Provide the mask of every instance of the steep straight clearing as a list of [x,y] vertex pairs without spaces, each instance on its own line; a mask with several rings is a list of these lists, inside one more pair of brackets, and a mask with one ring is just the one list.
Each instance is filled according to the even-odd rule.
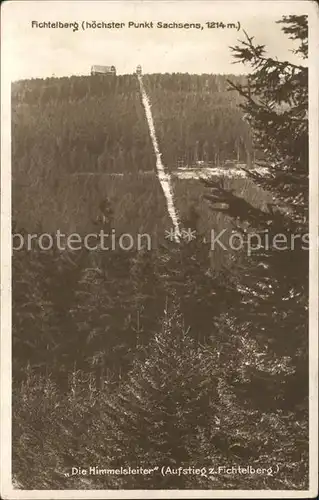
[[170,174],[166,172],[162,161],[156,136],[155,128],[151,110],[151,105],[143,84],[142,76],[138,75],[143,105],[145,110],[145,114],[149,129],[151,139],[156,157],[156,166],[159,180],[165,196],[167,205],[168,212],[173,224],[175,241],[179,242],[181,236],[178,217],[174,202],[171,178]]

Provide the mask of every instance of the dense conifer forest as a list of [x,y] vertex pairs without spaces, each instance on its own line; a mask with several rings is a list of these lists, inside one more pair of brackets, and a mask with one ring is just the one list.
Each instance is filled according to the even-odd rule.
[[[250,42],[244,49],[235,46],[234,53],[246,63],[255,61],[251,77],[227,75],[151,74],[142,77],[150,100],[163,163],[169,172],[192,165],[224,166],[227,159],[252,166],[252,159],[273,165],[272,175],[265,178],[252,171],[245,177],[222,177],[204,181],[173,178],[174,198],[182,227],[197,232],[193,241],[171,242],[164,236],[171,226],[162,190],[156,175],[155,158],[136,75],[53,78],[18,81],[12,85],[12,187],[13,233],[92,233],[114,230],[116,242],[122,233],[149,233],[153,248],[101,251],[24,248],[13,252],[13,473],[18,484],[27,489],[142,489],[305,489],[308,485],[308,427],[307,414],[308,380],[307,253],[298,242],[292,251],[279,252],[271,246],[254,253],[211,247],[210,232],[226,230],[222,242],[234,231],[277,232],[304,234],[307,230],[307,69],[263,58]],[[204,468],[206,473],[177,475],[115,475],[68,476],[72,468],[156,467]],[[292,29],[301,42],[301,56],[306,56],[307,27],[304,16],[286,18],[282,29]],[[264,474],[208,473],[212,468],[247,466],[268,470]],[[110,207],[106,217],[100,205],[105,198]],[[290,150],[288,134],[298,138]],[[289,103],[289,111],[281,111],[282,103]]]

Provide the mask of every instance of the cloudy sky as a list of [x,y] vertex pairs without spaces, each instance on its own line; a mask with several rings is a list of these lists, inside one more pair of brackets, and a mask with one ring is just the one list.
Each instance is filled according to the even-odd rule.
[[[296,60],[291,51],[295,44],[281,31],[280,25],[275,22],[282,16],[297,12],[304,13],[306,2],[278,1],[191,1],[117,1],[41,1],[15,0],[5,2],[2,11],[2,34],[6,73],[12,81],[27,78],[89,74],[92,64],[115,65],[119,74],[133,72],[137,64],[141,64],[145,73],[163,72],[216,73],[242,73],[246,70],[239,64],[233,65],[229,46],[236,44],[238,40],[243,38],[242,32],[232,28],[223,28],[208,29],[205,22],[239,23],[259,43],[266,45],[270,55],[283,59]],[[121,29],[81,29],[82,21],[125,22],[125,27]],[[80,26],[78,32],[71,29],[43,28],[32,27],[32,21],[43,22],[78,22]],[[166,22],[201,23],[205,29],[160,29],[155,27],[158,21]],[[128,21],[141,22],[154,22],[154,28],[128,28]]]

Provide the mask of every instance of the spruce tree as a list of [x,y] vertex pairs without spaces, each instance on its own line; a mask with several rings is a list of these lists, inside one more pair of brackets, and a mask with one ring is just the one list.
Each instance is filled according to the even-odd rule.
[[[183,325],[183,321],[175,306],[172,312],[165,311],[162,328],[154,337],[146,349],[144,362],[137,360],[127,379],[113,396],[104,401],[101,417],[105,427],[103,445],[105,460],[111,467],[160,467],[155,474],[146,476],[136,475],[114,479],[113,487],[146,488],[181,488],[190,483],[183,476],[173,475],[162,476],[160,470],[162,466],[174,468],[191,466],[204,460],[209,451],[211,426],[209,425],[214,414],[214,405],[217,399],[216,380],[211,356],[205,356],[201,347],[197,345]],[[203,440],[207,448],[203,450]]]
[[[246,173],[254,182],[273,195],[273,203],[265,210],[252,205],[245,200],[224,189],[220,183],[208,183],[210,190],[208,197],[214,210],[222,210],[235,221],[235,230],[239,231],[248,249],[249,242],[259,249],[250,249],[237,277],[237,291],[241,298],[241,306],[229,310],[228,317],[235,320],[237,334],[245,335],[249,332],[248,342],[256,343],[245,369],[245,382],[235,377],[244,397],[258,407],[291,412],[304,423],[307,417],[308,367],[308,260],[307,242],[308,222],[308,72],[305,62],[307,55],[307,16],[286,16],[281,21],[283,31],[299,44],[294,52],[302,57],[299,65],[267,57],[265,47],[254,43],[253,38],[245,34],[246,38],[241,44],[232,48],[236,61],[252,65],[252,71],[246,84],[230,83],[230,89],[239,92],[243,99],[241,106],[252,131],[254,147],[262,160],[256,164],[264,169]],[[260,362],[256,364],[253,359],[260,355]],[[221,202],[225,208],[216,208]]]

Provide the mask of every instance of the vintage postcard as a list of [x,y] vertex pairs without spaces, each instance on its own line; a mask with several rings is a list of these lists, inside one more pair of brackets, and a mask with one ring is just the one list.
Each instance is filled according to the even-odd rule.
[[4,499],[185,498],[311,498],[317,497],[318,343],[318,87],[319,9],[315,1],[17,1],[2,2],[1,19],[1,425],[1,494]]

